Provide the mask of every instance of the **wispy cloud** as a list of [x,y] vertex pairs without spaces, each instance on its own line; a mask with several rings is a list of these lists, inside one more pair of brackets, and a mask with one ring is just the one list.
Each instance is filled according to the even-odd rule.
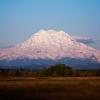
[[91,37],[81,36],[73,36],[73,37],[76,41],[81,42],[86,44],[90,44],[95,42],[95,39]]

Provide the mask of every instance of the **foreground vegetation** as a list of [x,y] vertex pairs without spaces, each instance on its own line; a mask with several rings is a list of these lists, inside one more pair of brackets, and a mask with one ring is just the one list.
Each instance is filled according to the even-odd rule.
[[56,65],[49,67],[51,68],[46,68],[39,70],[30,70],[16,69],[18,70],[12,69],[0,69],[0,100],[100,100],[100,70],[84,70],[72,69],[71,67],[60,64],[61,65]]
[[30,78],[26,77],[28,78],[22,77],[24,78],[18,77],[16,78],[14,77],[7,80],[5,79],[1,81],[0,82],[0,100],[100,100],[100,78],[98,77],[44,77]]
[[73,69],[69,66],[67,66],[63,64],[56,64],[58,65],[54,65],[48,68],[38,69],[40,70],[31,70],[27,69],[29,70],[21,69],[0,69],[0,75],[1,79],[3,77],[70,77],[68,76],[73,77],[84,77],[88,76],[86,77],[100,76],[100,69],[94,70],[87,70]]

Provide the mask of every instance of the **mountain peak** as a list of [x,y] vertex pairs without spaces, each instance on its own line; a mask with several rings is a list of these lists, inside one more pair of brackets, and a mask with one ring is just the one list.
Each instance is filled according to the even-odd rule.
[[[46,59],[57,61],[64,58],[79,59],[89,59],[90,61],[94,61],[100,63],[100,51],[97,50],[82,43],[78,42],[72,38],[69,34],[64,32],[64,31],[49,30],[45,30],[43,29],[35,33],[26,41],[11,48],[5,49],[0,51],[0,60],[5,60],[5,59],[9,61],[9,60],[18,59],[28,59],[35,60],[42,59],[42,60]],[[76,61],[75,59],[75,63],[77,63]],[[67,62],[67,59],[66,60]],[[65,60],[64,61],[65,63]]]
[[30,40],[34,39],[33,40],[35,39],[33,38],[38,38],[39,40],[42,39],[46,39],[44,40],[52,38],[50,39],[54,40],[53,39],[57,40],[61,39],[61,42],[63,38],[65,38],[69,40],[73,38],[69,35],[69,34],[64,32],[64,31],[50,30],[46,30],[42,29],[32,35],[29,39]]
[[53,29],[46,30],[42,29],[37,32],[33,34],[33,36],[36,35],[41,35],[45,34],[46,35],[51,35],[49,34],[56,35],[54,34],[58,35],[60,34],[61,35],[65,35],[65,34],[69,36],[68,34],[61,30],[62,31],[52,30]]

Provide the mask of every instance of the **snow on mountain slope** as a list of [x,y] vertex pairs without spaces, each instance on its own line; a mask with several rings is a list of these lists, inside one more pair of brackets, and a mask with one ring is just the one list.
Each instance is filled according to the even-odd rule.
[[0,51],[0,60],[8,60],[24,59],[24,58],[31,59],[37,59],[35,60],[41,59],[45,59],[58,60],[64,58],[69,58],[86,59],[90,59],[91,61],[95,61],[99,63],[100,63],[100,51],[86,45],[82,43],[78,42],[69,35],[66,33],[62,31],[48,30],[41,30],[31,36],[28,40],[24,41],[24,42],[14,46],[15,47],[8,48],[1,50]]

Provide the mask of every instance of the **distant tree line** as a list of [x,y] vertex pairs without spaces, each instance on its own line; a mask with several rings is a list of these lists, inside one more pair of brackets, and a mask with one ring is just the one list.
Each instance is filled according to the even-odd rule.
[[96,70],[86,70],[72,69],[71,67],[64,64],[58,64],[54,65],[48,68],[44,68],[40,70],[27,70],[23,69],[25,70],[21,69],[15,69],[17,70],[13,69],[0,69],[0,77],[82,77],[86,76],[84,77],[100,76],[100,69]]

